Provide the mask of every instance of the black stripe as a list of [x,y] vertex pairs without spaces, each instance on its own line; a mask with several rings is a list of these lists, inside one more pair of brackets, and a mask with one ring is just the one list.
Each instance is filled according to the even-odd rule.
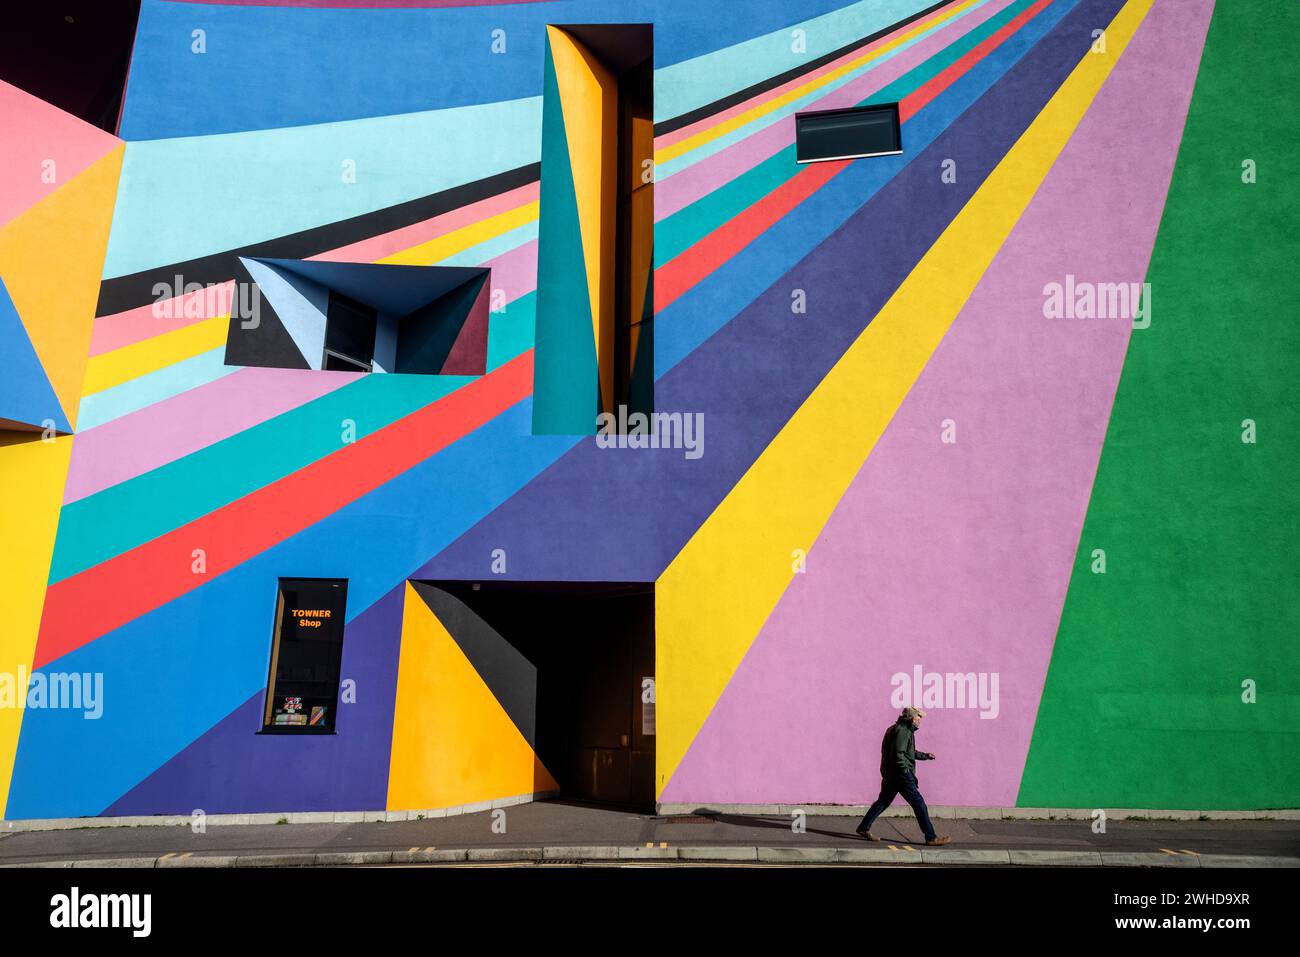
[[373,212],[238,248],[106,280],[101,283],[96,316],[111,315],[154,302],[154,284],[164,283],[171,287],[176,275],[183,276],[183,283],[224,283],[235,276],[239,257],[302,259],[399,229],[537,180],[540,175],[540,162],[522,167]]
[[779,75],[764,80],[749,87],[674,118],[660,122],[654,126],[654,136],[664,135],[724,110],[826,64],[957,1],[953,0],[941,0],[934,4],[869,36],[853,41],[847,45]]

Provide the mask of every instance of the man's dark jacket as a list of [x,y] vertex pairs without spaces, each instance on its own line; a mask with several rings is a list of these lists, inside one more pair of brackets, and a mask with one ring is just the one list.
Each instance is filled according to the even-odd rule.
[[885,733],[881,747],[881,763],[880,770],[883,779],[898,779],[907,774],[915,775],[915,760],[930,760],[930,755],[925,752],[916,752],[914,745],[914,737],[915,729],[909,720],[900,718],[897,722],[889,727]]

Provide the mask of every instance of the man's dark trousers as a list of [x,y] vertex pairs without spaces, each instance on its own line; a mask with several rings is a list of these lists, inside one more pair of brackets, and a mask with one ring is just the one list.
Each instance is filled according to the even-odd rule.
[[883,777],[880,794],[874,804],[870,807],[856,830],[868,831],[878,816],[889,807],[896,796],[901,794],[913,810],[926,840],[934,839],[936,834],[930,819],[925,801],[919,791],[915,776],[904,772],[897,776]]

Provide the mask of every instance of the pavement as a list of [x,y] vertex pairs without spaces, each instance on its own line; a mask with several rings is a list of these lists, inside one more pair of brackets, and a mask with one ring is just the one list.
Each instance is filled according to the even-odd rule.
[[199,834],[188,824],[128,826],[88,826],[0,832],[0,867],[186,867],[592,863],[734,864],[741,865],[971,865],[1213,867],[1300,867],[1300,819],[1185,820],[1108,820],[1104,833],[1094,833],[1091,819],[936,818],[936,828],[953,839],[944,847],[924,847],[916,823],[905,806],[893,807],[872,829],[883,841],[869,844],[853,833],[859,818],[848,814],[809,815],[798,830],[791,814],[723,813],[653,814],[553,800],[437,818],[389,821],[258,824],[210,824]]

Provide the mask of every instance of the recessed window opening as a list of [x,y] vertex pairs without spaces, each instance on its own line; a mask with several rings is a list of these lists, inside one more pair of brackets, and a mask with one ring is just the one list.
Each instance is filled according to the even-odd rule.
[[799,164],[815,162],[895,155],[902,152],[898,103],[893,103],[843,109],[808,112],[796,115],[796,159]]

